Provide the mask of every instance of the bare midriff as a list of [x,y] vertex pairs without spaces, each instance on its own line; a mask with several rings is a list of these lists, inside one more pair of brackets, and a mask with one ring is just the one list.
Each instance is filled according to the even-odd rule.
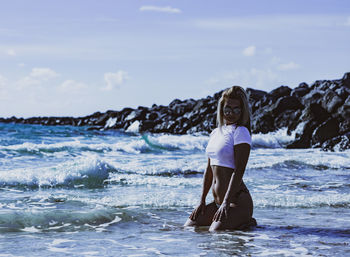
[[[213,173],[212,190],[214,199],[217,204],[221,204],[224,200],[233,172],[234,174],[234,169],[220,166],[213,165],[211,166]],[[242,184],[240,185],[243,185],[243,181]]]

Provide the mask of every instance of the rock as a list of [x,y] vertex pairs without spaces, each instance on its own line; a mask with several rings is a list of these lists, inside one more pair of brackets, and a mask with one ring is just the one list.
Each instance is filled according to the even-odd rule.
[[350,149],[350,132],[347,133],[333,138],[328,140],[323,143],[321,148],[326,151],[330,150],[331,151],[342,151]]
[[261,99],[266,95],[267,95],[267,92],[260,90],[253,89],[251,88],[247,88],[246,91],[249,98],[249,99],[254,101],[255,102]]
[[339,121],[334,118],[330,118],[324,122],[315,129],[312,135],[312,145],[319,147],[327,140],[337,136],[339,132]]
[[111,116],[107,113],[106,113],[102,115],[96,120],[95,124],[100,126],[104,126],[110,117]]
[[350,88],[344,87],[345,86],[341,87],[335,90],[335,92],[341,99],[342,97],[343,102],[350,94]]
[[152,112],[146,114],[145,120],[152,120],[150,121],[156,120],[160,117],[160,113],[156,111],[152,111]]
[[288,96],[290,95],[291,91],[291,89],[287,86],[281,86],[271,91],[269,94],[273,99],[277,99],[281,97]]
[[299,137],[293,142],[287,145],[286,147],[287,149],[302,148],[310,148],[311,146],[311,140],[312,134],[317,125],[318,124],[314,121],[309,121],[307,122],[306,122]]
[[304,107],[300,102],[297,97],[293,96],[286,96],[279,98],[276,103],[272,108],[272,112],[274,116],[276,116],[287,110],[296,110],[301,109]]
[[[350,128],[350,73],[345,73],[342,79],[334,80],[317,80],[310,86],[304,82],[294,89],[282,85],[268,93],[264,91],[250,88],[246,89],[252,112],[251,128],[253,133],[268,133],[284,127],[288,127],[288,134],[295,132],[295,140],[287,148],[294,148],[321,147],[325,149],[345,149],[348,144],[348,135]],[[27,124],[58,125],[88,126],[88,130],[120,129],[143,132],[180,134],[201,132],[208,133],[216,126],[216,111],[218,101],[222,94],[223,90],[211,96],[197,100],[191,99],[183,100],[175,99],[167,106],[153,104],[151,108],[140,106],[135,109],[131,108],[125,108],[120,111],[110,110],[104,113],[96,112],[91,115],[83,117],[33,117],[25,119],[13,117],[9,118],[0,118],[0,122],[7,123],[22,123]]]
[[312,90],[301,98],[301,103],[305,106],[315,103],[318,104],[322,100],[324,92],[316,89],[317,90],[313,89],[315,90]]
[[303,82],[304,83],[300,83],[298,87],[297,87],[292,90],[290,95],[293,96],[297,97],[298,98],[302,97],[311,91],[310,90],[310,89],[307,83]]
[[323,108],[329,112],[327,113],[333,113],[343,102],[343,101],[334,91],[329,89],[329,90],[326,91],[322,101],[321,102]]
[[350,132],[350,119],[346,119],[342,121],[341,121],[339,125],[339,134],[341,134],[341,135],[346,133],[349,132]]
[[154,129],[157,124],[155,120],[142,120],[141,122],[140,120],[139,130],[140,132],[144,132],[148,131],[150,132],[154,132]]
[[348,73],[345,73],[342,79],[342,82],[343,86],[348,87],[346,88],[350,88],[350,72],[346,72]]
[[348,96],[348,97],[344,102],[342,106],[338,109],[338,113],[343,119],[348,120],[350,119],[350,96]]
[[288,128],[288,134],[291,134],[291,131],[295,130],[297,126],[299,123],[299,118],[301,114],[301,111],[299,110],[287,110],[277,116],[274,120],[274,125],[275,129],[278,129],[286,127]]
[[254,119],[252,120],[251,127],[253,133],[266,133],[271,132],[275,130],[274,125],[274,119],[271,114],[272,113],[266,112],[262,112],[262,113],[255,115],[254,114]]
[[302,111],[302,113],[301,118],[300,116],[301,121],[309,121],[313,120],[317,122],[317,123],[321,123],[323,122],[330,117],[329,113],[319,104],[314,103],[309,105]]

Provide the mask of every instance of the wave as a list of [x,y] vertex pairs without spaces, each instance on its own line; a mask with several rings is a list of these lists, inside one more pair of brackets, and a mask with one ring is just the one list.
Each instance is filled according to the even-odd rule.
[[54,143],[50,144],[46,143],[32,143],[26,142],[18,144],[0,146],[0,154],[5,155],[49,155],[58,152],[79,153],[88,151],[89,152],[105,153],[110,152],[122,152],[134,154],[170,151],[204,151],[208,140],[208,138],[204,136],[200,136],[184,135],[180,136],[168,135],[150,135],[142,134],[144,135],[132,136],[127,136],[111,138],[109,136],[106,140],[110,139],[116,142],[110,143],[103,142],[95,143],[85,143],[78,140]]
[[350,169],[350,151],[338,152],[325,152],[318,149],[257,149],[254,151],[252,151],[248,164],[248,169],[261,169],[284,170],[303,170],[308,169],[317,170],[340,169]]
[[301,195],[291,194],[290,192],[280,193],[271,192],[268,196],[265,194],[258,194],[251,193],[254,200],[254,206],[258,208],[317,208],[321,207],[342,208],[350,208],[350,194],[339,194],[332,192],[315,193],[306,195],[307,194]]
[[76,231],[78,227],[80,230],[88,230],[101,231],[106,230],[107,227],[111,225],[119,222],[132,219],[126,214],[122,214],[120,211],[116,212],[116,210],[111,208],[102,207],[87,211],[85,210],[62,210],[56,209],[39,211],[34,209],[10,211],[4,213],[0,213],[0,232],[43,232],[54,231],[59,232]]
[[[0,156],[15,156],[28,155],[49,156],[61,152],[65,152],[68,154],[80,154],[83,152],[107,153],[120,152],[130,154],[171,152],[179,151],[204,153],[209,137],[201,134],[195,135],[180,135],[158,134],[150,134],[146,133],[144,134],[131,135],[127,134],[118,134],[118,136],[113,136],[107,135],[89,139],[89,144],[86,140],[77,139],[73,141],[69,141],[53,143],[45,143],[25,142],[8,145],[4,145],[0,146]],[[283,147],[294,139],[294,135],[287,135],[287,129],[282,129],[266,134],[252,134],[252,145],[253,149],[268,148],[274,149]],[[95,142],[102,139],[103,141]]]
[[54,166],[46,167],[34,167],[20,168],[8,170],[0,170],[0,188],[22,188],[29,189],[61,187],[66,188],[94,188],[103,187],[109,184],[138,184],[157,183],[164,184],[166,179],[175,177],[179,178],[183,178],[183,182],[175,181],[180,184],[183,183],[187,184],[192,182],[185,183],[186,178],[191,178],[196,177],[201,178],[203,173],[203,168],[191,169],[194,166],[200,166],[199,160],[189,163],[185,160],[154,160],[147,164],[141,159],[135,160],[131,160],[127,162],[113,159],[111,160],[103,160],[96,155],[90,155],[82,157],[77,157],[73,159]]
[[252,144],[253,148],[282,148],[286,146],[287,144],[292,142],[295,138],[295,134],[288,135],[287,130],[289,129],[285,128],[284,128],[279,129],[279,130],[265,134],[260,133],[252,135]]
[[115,171],[115,168],[108,164],[94,157],[86,157],[60,164],[54,167],[35,168],[15,169],[8,171],[0,171],[0,187],[23,187],[27,188],[50,187],[57,187],[90,188],[101,187],[104,185],[104,181],[108,178],[110,172]]

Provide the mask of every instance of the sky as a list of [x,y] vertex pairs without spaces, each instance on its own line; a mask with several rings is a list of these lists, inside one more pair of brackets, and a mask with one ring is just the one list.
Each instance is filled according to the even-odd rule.
[[350,73],[350,1],[346,0],[178,0],[73,0],[0,0],[0,117],[63,116],[85,116],[97,111],[120,110],[125,107],[167,105],[174,99],[202,98],[234,85],[269,91],[281,85],[286,85],[293,88],[304,82],[311,84],[318,79],[340,79],[346,71]]

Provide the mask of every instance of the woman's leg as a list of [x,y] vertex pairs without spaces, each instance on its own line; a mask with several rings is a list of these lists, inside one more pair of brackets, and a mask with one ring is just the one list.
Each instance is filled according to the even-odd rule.
[[230,229],[236,229],[240,228],[246,224],[253,222],[252,224],[254,224],[252,216],[253,212],[253,202],[251,197],[249,191],[243,191],[245,192],[241,192],[238,199],[235,207],[230,207],[229,209],[228,216],[225,220],[221,221],[213,222],[210,227],[210,231]]
[[199,214],[195,220],[188,219],[184,225],[185,226],[210,226],[212,222],[214,215],[218,209],[214,201],[213,203],[208,204],[205,209],[204,214]]

